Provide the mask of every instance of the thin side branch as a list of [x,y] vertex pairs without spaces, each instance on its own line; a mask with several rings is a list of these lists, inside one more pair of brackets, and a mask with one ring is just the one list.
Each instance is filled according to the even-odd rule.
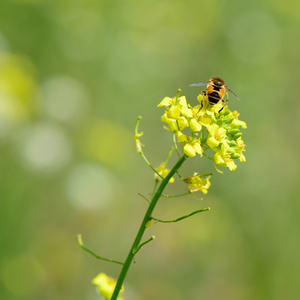
[[171,147],[166,159],[164,163],[166,166],[173,152],[174,149],[175,148]]
[[150,204],[150,201],[143,195],[139,193],[137,193],[138,195],[144,199]]
[[98,259],[99,259],[110,262],[122,265],[124,265],[124,263],[122,262],[117,261],[105,258],[102,257],[96,254],[89,249],[84,246],[82,241],[82,237],[81,234],[78,234],[77,237],[78,243],[81,248],[92,255]]
[[190,194],[189,190],[188,192],[182,194],[174,195],[169,195],[163,194],[160,196],[167,198],[173,198],[185,196]]
[[209,211],[210,209],[210,207],[206,208],[198,210],[197,210],[189,214],[183,216],[179,218],[172,220],[162,220],[152,217],[150,218],[158,222],[165,223],[174,223],[180,221],[198,213],[204,212],[205,211]]
[[147,240],[139,245],[135,251],[132,252],[133,256],[135,256],[142,247],[148,243],[155,239],[155,236],[153,236]]
[[152,169],[152,171],[158,175],[161,179],[165,179],[164,178],[161,174],[160,175],[157,171],[151,164],[145,156],[143,152],[142,151],[140,152],[139,153],[148,166]]
[[180,175],[178,171],[176,173],[181,180],[184,181],[184,178]]

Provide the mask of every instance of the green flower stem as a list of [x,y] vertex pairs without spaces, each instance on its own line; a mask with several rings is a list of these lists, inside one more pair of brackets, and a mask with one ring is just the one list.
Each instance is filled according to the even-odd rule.
[[150,163],[143,153],[142,151],[138,153],[142,156],[143,159],[146,163],[153,171],[155,173],[161,178],[163,179],[162,175],[157,172],[157,170],[155,170],[155,169]]
[[203,155],[207,158],[211,160],[213,159],[207,155],[203,152]]
[[141,136],[144,134],[142,133],[138,133],[138,129],[139,123],[142,118],[140,115],[137,119],[135,126],[135,140],[137,148],[137,151],[141,156],[146,163],[153,171],[155,173],[162,179],[163,179],[162,175],[160,175],[157,171],[151,164],[145,156],[142,150],[142,145],[139,140],[139,136]]
[[173,132],[173,140],[174,146],[179,158],[180,158],[180,153],[177,146],[176,136],[176,132]]
[[176,97],[176,104],[178,101],[178,99],[180,95],[181,91],[181,89],[178,89]]
[[172,146],[165,161],[164,163],[166,166],[173,152],[174,148]]
[[210,210],[209,206],[208,208],[201,209],[193,212],[189,214],[183,216],[179,218],[172,220],[162,220],[152,217],[151,218],[152,220],[163,223],[174,223],[180,221],[189,217],[198,213],[205,212],[203,211],[208,211]]
[[78,234],[77,237],[78,243],[81,248],[89,253],[98,259],[99,259],[110,262],[123,265],[125,264],[122,262],[117,261],[105,258],[102,257],[96,254],[89,249],[84,246],[82,241],[82,237],[81,234]]
[[137,250],[139,246],[144,233],[146,229],[146,224],[151,218],[152,213],[162,193],[169,181],[175,173],[181,166],[188,156],[183,155],[178,161],[168,174],[162,181],[155,194],[154,194],[150,204],[146,212],[138,232],[130,250],[119,276],[115,289],[112,295],[111,300],[116,300],[126,276],[129,268],[133,259],[135,251]]

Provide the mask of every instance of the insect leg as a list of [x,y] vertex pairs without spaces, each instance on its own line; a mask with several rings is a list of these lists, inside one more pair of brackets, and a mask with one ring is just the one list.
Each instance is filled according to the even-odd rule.
[[228,108],[228,100],[229,96],[227,92],[226,93],[226,104]]
[[228,108],[228,93],[226,93],[226,100],[224,100],[224,97],[222,100],[223,104],[222,108],[218,111],[219,115],[220,113],[224,108],[226,104]]
[[228,105],[228,101],[225,101],[224,100],[223,98],[222,103],[223,101],[223,106],[222,107],[218,112],[220,115],[220,113],[224,108],[226,104],[226,102],[227,102],[227,106]]
[[202,93],[201,105],[197,113],[198,114],[203,107],[203,98],[206,94],[206,92],[204,91],[200,92]]

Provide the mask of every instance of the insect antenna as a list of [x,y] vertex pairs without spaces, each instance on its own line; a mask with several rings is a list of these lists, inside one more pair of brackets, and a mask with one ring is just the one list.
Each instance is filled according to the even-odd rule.
[[227,90],[232,94],[233,94],[233,96],[237,99],[242,102],[242,101],[233,91],[226,87]]

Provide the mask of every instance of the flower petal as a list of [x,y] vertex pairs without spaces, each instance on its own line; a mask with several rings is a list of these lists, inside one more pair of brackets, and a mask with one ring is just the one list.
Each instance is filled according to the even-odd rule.
[[193,118],[192,120],[191,118],[190,124],[190,128],[191,132],[201,131],[202,127],[202,125],[200,123],[199,124],[197,120]]
[[171,105],[173,101],[173,99],[169,97],[166,97],[156,106],[161,107],[165,106],[166,107]]
[[190,157],[194,157],[196,155],[196,151],[195,150],[191,144],[187,144],[183,147],[183,151],[186,155]]

